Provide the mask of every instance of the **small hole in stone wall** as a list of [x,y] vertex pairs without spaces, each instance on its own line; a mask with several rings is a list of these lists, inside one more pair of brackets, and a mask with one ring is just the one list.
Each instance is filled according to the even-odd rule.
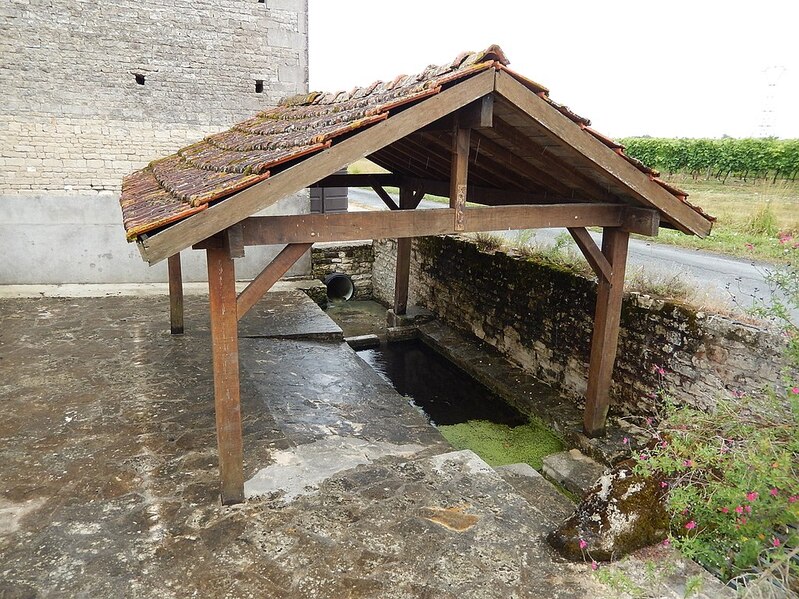
[[264,3],[265,5],[265,0],[258,0],[258,3]]
[[145,75],[141,74],[134,74],[135,80],[138,85],[144,85],[145,83]]
[[255,92],[258,93],[263,93],[263,88],[264,88],[263,84],[263,80],[255,80]]

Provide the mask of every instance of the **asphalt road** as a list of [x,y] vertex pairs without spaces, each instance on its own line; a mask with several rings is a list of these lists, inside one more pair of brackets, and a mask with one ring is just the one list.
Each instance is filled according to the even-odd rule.
[[[696,289],[694,301],[701,305],[705,304],[710,308],[719,307],[740,312],[747,311],[756,301],[768,302],[773,294],[765,277],[771,266],[723,256],[703,251],[687,249],[638,239],[631,239],[628,257],[628,274],[641,269],[646,273],[659,279],[677,277]],[[349,188],[350,207],[368,210],[387,209],[378,196],[370,190]],[[529,242],[543,245],[555,243],[559,236],[569,237],[567,243],[578,251],[565,229],[538,229]],[[434,209],[445,208],[444,204],[423,200],[418,208]],[[518,239],[518,233],[514,231],[496,231],[509,239]],[[600,243],[601,234],[591,233],[595,240]],[[793,310],[793,317],[799,320],[799,310]]]

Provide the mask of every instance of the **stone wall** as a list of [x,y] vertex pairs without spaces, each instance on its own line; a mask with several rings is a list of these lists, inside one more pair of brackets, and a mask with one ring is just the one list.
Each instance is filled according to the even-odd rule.
[[[118,190],[122,176],[169,152],[275,104],[281,96],[307,91],[307,0],[139,0],[131,3],[112,0],[75,0],[67,3],[48,0],[6,0],[0,10],[0,134],[0,192]],[[255,93],[255,80],[263,81],[263,93]],[[144,77],[144,85],[137,84],[136,75]]]
[[[410,302],[427,307],[447,323],[485,340],[524,368],[579,402],[584,394],[597,285],[591,280],[501,251],[492,254],[479,251],[474,244],[464,239],[431,237],[415,240],[412,256]],[[624,300],[619,349],[611,394],[614,413],[650,413],[655,407],[654,397],[662,383],[679,402],[708,408],[718,396],[754,391],[777,382],[782,363],[782,340],[774,333],[720,316],[698,312],[688,306],[629,293]],[[395,244],[390,240],[375,242],[374,294],[378,299],[392,301]],[[667,371],[661,378],[658,367]]]
[[373,273],[374,253],[371,242],[366,241],[346,244],[317,244],[312,249],[311,259],[312,277],[323,281],[328,274],[339,273],[347,274],[353,281],[355,292],[353,299],[369,299],[373,297],[373,290],[372,279]]
[[[114,0],[74,0],[66,3],[47,0],[6,0],[0,6],[0,215],[1,284],[101,283],[166,281],[165,264],[150,268],[142,261],[134,245],[125,243],[118,200],[122,177],[154,160],[275,104],[283,96],[307,92],[307,0],[139,0],[131,3]],[[237,274],[246,279],[254,275],[276,254],[272,246],[247,251],[247,257],[237,262]],[[268,214],[302,213],[310,209],[306,191],[273,205]],[[202,252],[186,252],[184,274],[188,282],[206,279]],[[291,270],[292,274],[308,274],[307,257]],[[256,92],[256,81],[262,81],[262,92]]]

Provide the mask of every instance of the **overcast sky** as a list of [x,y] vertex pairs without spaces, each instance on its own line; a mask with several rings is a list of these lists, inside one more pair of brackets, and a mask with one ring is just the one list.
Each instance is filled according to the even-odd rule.
[[799,2],[791,0],[726,1],[602,1],[562,0],[534,1],[408,0],[393,2],[354,0],[309,0],[310,89],[334,91],[418,72],[429,64],[447,63],[463,50],[481,50],[493,43],[500,45],[517,71],[549,88],[551,97],[590,119],[597,130],[612,136],[645,135],[679,137],[761,136],[765,131],[782,138],[799,138]]

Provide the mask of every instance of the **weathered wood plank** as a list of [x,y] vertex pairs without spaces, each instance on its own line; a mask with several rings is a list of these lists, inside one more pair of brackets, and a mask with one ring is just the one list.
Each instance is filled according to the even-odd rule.
[[180,252],[168,258],[168,275],[170,306],[170,329],[172,335],[184,334],[184,299],[181,261]]
[[450,208],[455,209],[454,222],[454,229],[459,232],[464,230],[464,214],[466,202],[470,141],[471,129],[461,127],[457,121],[452,134],[452,153],[450,183]]
[[359,174],[334,174],[324,178],[317,182],[308,186],[313,188],[322,187],[364,187],[376,184],[383,186],[399,186],[399,176],[392,173],[361,173]]
[[[395,315],[402,315],[406,313],[407,309],[410,265],[412,238],[407,237],[397,239],[397,253],[395,273],[395,281],[394,302],[393,307]],[[404,187],[400,189],[400,210],[413,210],[414,195],[413,191]]]
[[610,279],[612,269],[607,259],[596,244],[593,239],[585,228],[576,228],[572,227],[567,229],[571,235],[589,264],[600,279]]
[[[243,241],[245,245],[258,245],[339,241],[430,236],[455,233],[454,223],[455,209],[432,209],[428,210],[409,210],[251,217],[242,222]],[[616,204],[552,204],[538,205],[499,206],[481,208],[465,208],[464,213],[464,231],[468,232],[560,227],[621,226],[626,207]],[[204,248],[204,244],[196,244],[196,248]]]
[[235,277],[234,263],[228,247],[207,249],[207,256],[214,384],[216,425],[221,483],[221,500],[224,505],[244,502],[243,459],[243,449],[241,423]]
[[383,147],[493,91],[496,71],[487,70],[412,106],[316,154],[310,156],[299,163],[211,207],[173,225],[141,242],[140,250],[150,264],[156,263],[181,250],[203,240],[290,195],[332,174],[343,167]]
[[610,178],[624,186],[637,199],[649,207],[655,208],[665,213],[676,227],[683,231],[704,237],[711,231],[711,222],[657,184],[649,180],[648,176],[619,156],[614,151],[592,136],[585,133],[573,122],[506,73],[500,71],[497,75],[497,92],[532,118],[543,127],[555,138],[571,147],[591,162],[603,170]]
[[370,186],[390,210],[399,210],[400,208],[393,199],[385,190],[381,185],[375,183]]
[[611,269],[610,278],[599,277],[590,359],[584,416],[584,430],[591,438],[604,434],[609,404],[609,393],[618,345],[619,330],[629,234],[619,228],[605,228],[603,232],[602,253],[610,264]]
[[303,243],[301,244],[288,244],[242,291],[237,298],[237,319],[240,320],[263,296],[311,247],[312,243]]

